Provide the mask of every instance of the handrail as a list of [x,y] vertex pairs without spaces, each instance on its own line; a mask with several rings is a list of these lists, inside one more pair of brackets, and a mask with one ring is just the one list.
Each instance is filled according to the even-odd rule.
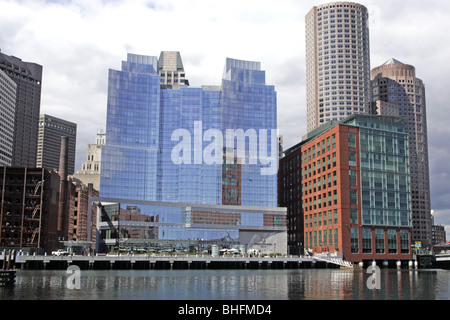
[[354,265],[352,262],[343,260],[342,258],[338,258],[326,255],[318,254],[317,254],[313,256],[313,258],[318,260],[325,261],[331,263],[336,264],[340,266],[352,268]]

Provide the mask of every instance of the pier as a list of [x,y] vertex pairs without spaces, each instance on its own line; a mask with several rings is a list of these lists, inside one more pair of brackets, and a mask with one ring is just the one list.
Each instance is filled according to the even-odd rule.
[[[127,270],[132,269],[141,270],[164,269],[283,269],[336,268],[354,269],[364,267],[360,264],[356,264],[334,257],[327,257],[322,255],[312,256],[267,256],[263,257],[257,256],[225,255],[189,254],[130,254],[108,255],[78,255],[60,256],[19,254],[5,260],[0,254],[0,265],[9,265],[8,270],[15,271],[15,269],[26,270],[65,270],[70,266],[77,266],[82,270]],[[424,265],[417,263],[420,261],[405,261],[396,263],[397,268],[405,267],[436,268],[448,268],[450,261],[449,255],[443,255],[433,260],[430,265]],[[377,261],[384,267],[389,267],[388,263]],[[2,278],[7,278],[6,273]],[[372,260],[371,264],[376,263]]]
[[15,270],[15,250],[10,250],[7,256],[6,251],[7,250],[4,250],[2,256],[2,261],[1,265],[2,267],[0,271],[0,287],[13,287],[15,284],[16,271]]
[[436,254],[435,257],[435,261],[433,262],[433,266],[437,268],[440,268],[450,270],[450,253],[448,250],[447,252],[449,253]]
[[73,265],[78,266],[81,270],[128,269],[135,269],[139,270],[152,269],[287,269],[310,268],[335,268],[340,266],[323,261],[318,261],[310,257],[291,257],[293,256],[261,257],[223,256],[199,255],[104,255],[84,256],[80,255],[66,256],[26,255],[17,255],[15,259],[15,268],[23,270],[64,270]]

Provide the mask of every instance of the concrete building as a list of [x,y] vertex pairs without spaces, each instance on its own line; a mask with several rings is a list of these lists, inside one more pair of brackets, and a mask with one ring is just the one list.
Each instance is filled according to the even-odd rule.
[[77,128],[77,124],[53,116],[42,114],[39,118],[39,125],[38,142],[36,167],[42,168],[59,170],[61,139],[62,136],[67,136],[69,139],[68,152],[68,174],[73,174],[75,165],[76,140]]
[[0,69],[0,166],[11,166],[12,162],[14,135],[15,105],[16,107],[16,91],[17,85]]
[[313,253],[340,253],[346,261],[357,262],[380,260],[409,260],[411,256],[411,211],[408,148],[408,137],[401,119],[396,117],[361,115],[354,115],[338,122],[330,122],[308,134],[301,143],[285,151],[285,157],[280,161],[279,176],[279,205],[287,207],[288,249],[291,254],[302,254],[303,250]]
[[0,69],[10,78],[16,83],[16,99],[14,123],[14,131],[13,154],[12,165],[19,167],[35,167],[36,163],[38,131],[39,115],[40,111],[42,75],[43,67],[37,63],[25,62],[16,57],[3,54],[0,49]]
[[447,242],[445,226],[435,224],[434,219],[434,210],[432,210],[432,246],[442,244]]
[[432,245],[441,244],[446,242],[446,234],[445,227],[442,225],[437,225],[433,224],[432,227]]
[[371,103],[371,110],[370,114],[377,115],[398,116],[400,115],[398,106],[394,104],[380,100],[378,100]]
[[97,134],[96,143],[88,145],[87,156],[87,160],[82,162],[82,169],[77,171],[71,178],[77,181],[86,185],[93,184],[94,189],[98,191],[100,190],[100,183],[101,161],[102,147],[106,142],[106,133],[101,132]]
[[370,61],[368,11],[366,7],[357,3],[337,1],[313,7],[305,17],[306,31],[306,76],[307,98],[307,131],[309,132],[329,121],[342,119],[353,114],[368,114],[370,105]]
[[283,156],[284,143],[283,140],[284,140],[283,135],[279,135],[278,138],[278,159],[281,159]]
[[167,89],[176,88],[180,86],[189,86],[189,81],[185,77],[185,73],[180,53],[176,51],[162,51],[160,55],[158,62],[158,70],[161,80],[161,87]]
[[90,224],[89,217],[89,198],[93,196],[98,196],[98,192],[94,189],[92,184],[85,185],[74,182],[68,177],[69,153],[69,139],[66,135],[61,138],[59,173],[60,180],[59,187],[59,194],[57,228],[57,232],[62,240],[59,245],[65,247],[69,246],[71,251],[79,254],[83,254],[93,249],[92,235],[95,225]]
[[430,247],[432,243],[432,228],[430,194],[429,167],[425,86],[422,80],[416,77],[416,72],[414,67],[392,58],[372,70],[372,95],[373,103],[382,106],[376,113],[386,114],[388,110],[404,119],[405,127],[409,137],[409,146],[411,181],[412,220],[413,232],[412,236],[413,240],[422,242],[422,247]]

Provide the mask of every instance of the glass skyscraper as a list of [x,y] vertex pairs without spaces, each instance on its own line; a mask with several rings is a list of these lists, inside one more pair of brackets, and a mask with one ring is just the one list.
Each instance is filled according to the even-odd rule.
[[179,52],[162,52],[160,58],[130,54],[120,70],[109,70],[108,102],[106,132],[107,140],[102,150],[100,198],[91,198],[91,223],[97,228],[96,249],[100,252],[133,247],[143,249],[174,248],[192,251],[228,247],[271,253],[275,252],[285,254],[287,250],[286,227],[286,208],[277,208],[277,183],[278,149],[276,109],[276,93],[274,87],[265,84],[265,71],[261,70],[259,62],[226,59],[221,86],[189,87]]
[[[277,207],[277,143],[276,92],[274,86],[265,84],[265,71],[261,70],[259,62],[244,61],[227,58],[221,85],[215,86],[189,87],[187,82],[168,88],[161,79],[161,70],[166,70],[157,57],[128,54],[127,61],[123,61],[121,70],[109,70],[108,99],[106,133],[108,140],[102,151],[101,180],[100,197],[106,197],[147,201],[179,202],[218,205],[224,204],[248,206]],[[164,77],[170,76],[165,72]]]

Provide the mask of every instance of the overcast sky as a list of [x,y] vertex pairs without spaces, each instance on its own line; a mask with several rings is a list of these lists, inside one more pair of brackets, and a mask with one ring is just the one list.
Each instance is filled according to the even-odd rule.
[[[44,66],[42,89],[41,112],[74,122],[78,124],[76,170],[80,168],[87,155],[87,144],[95,142],[96,133],[101,129],[105,129],[108,68],[120,69],[121,61],[126,59],[127,52],[158,56],[161,51],[180,51],[187,77],[194,88],[203,85],[219,85],[226,57],[261,62],[262,69],[266,70],[266,83],[274,85],[278,95],[278,127],[286,148],[298,143],[306,132],[305,43],[304,17],[312,7],[330,1],[298,0],[229,0],[225,1],[207,0],[0,0],[0,49],[4,54],[17,56],[25,61],[35,62]],[[358,1],[369,9],[370,31],[371,68],[380,65],[392,57],[416,67],[416,75],[423,80],[426,86],[430,171],[432,201],[436,222],[447,226],[447,234],[450,235],[450,199],[449,195],[450,151],[450,117],[447,111],[450,101],[449,75],[450,71],[450,0],[366,0]]]

